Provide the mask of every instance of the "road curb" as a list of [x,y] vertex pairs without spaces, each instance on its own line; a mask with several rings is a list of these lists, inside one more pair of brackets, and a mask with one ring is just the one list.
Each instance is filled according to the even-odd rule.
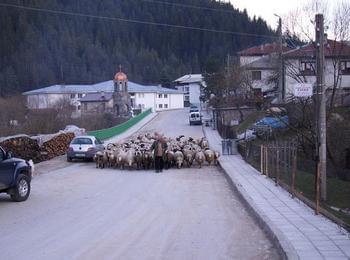
[[[222,165],[219,157],[218,165],[222,171],[232,191],[237,194],[244,207],[253,218],[268,237],[279,252],[283,259],[289,259],[293,260],[295,259],[299,259],[298,255],[295,249],[290,242],[280,230],[270,220],[264,213],[260,211],[252,200],[247,192],[243,189],[238,180],[235,180],[234,177],[229,174]],[[202,128],[204,135],[207,139],[210,147],[210,141],[208,140],[204,126]]]

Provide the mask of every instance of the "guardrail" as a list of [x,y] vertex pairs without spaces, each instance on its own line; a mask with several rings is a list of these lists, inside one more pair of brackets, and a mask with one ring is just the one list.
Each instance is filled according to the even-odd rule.
[[88,132],[89,135],[92,135],[101,140],[103,140],[111,138],[124,132],[139,122],[147,116],[152,113],[152,109],[151,108],[147,110],[134,117],[123,123],[116,126],[110,128],[93,131]]

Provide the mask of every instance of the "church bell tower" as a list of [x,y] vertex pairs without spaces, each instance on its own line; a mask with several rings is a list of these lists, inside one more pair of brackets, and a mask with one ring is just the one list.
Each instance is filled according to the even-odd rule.
[[130,96],[128,92],[128,80],[126,74],[122,72],[122,69],[120,64],[119,71],[115,75],[113,80],[114,86],[113,100],[114,106],[114,115],[117,116],[127,116],[131,108],[130,100]]

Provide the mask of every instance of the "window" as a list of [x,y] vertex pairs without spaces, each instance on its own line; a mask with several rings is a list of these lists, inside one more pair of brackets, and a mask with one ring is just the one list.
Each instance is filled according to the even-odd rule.
[[163,105],[161,104],[159,104],[159,108],[163,108]]
[[164,108],[168,108],[168,104],[164,104]]
[[162,94],[160,94],[159,93],[158,98],[162,98]]
[[308,76],[316,75],[315,74],[315,61],[310,60],[308,61],[301,61],[300,64],[300,71],[301,75]]
[[81,110],[81,106],[79,104],[77,109],[80,110]]
[[138,93],[138,97],[140,98],[144,98],[144,93]]
[[88,144],[93,144],[92,140],[89,138],[78,138],[74,139],[71,143],[72,144],[77,144],[81,145]]
[[187,96],[184,96],[184,101],[189,101],[189,96],[185,95]]
[[168,94],[164,94],[164,98],[168,98]]
[[75,94],[71,94],[70,96],[72,100],[73,99],[75,98]]
[[78,98],[82,98],[83,96],[83,94],[79,93],[78,96]]
[[343,75],[350,75],[350,60],[346,61],[341,61],[340,64],[340,73]]
[[184,88],[184,91],[188,93],[189,91],[189,87],[188,86]]
[[252,71],[252,80],[261,80],[261,71]]

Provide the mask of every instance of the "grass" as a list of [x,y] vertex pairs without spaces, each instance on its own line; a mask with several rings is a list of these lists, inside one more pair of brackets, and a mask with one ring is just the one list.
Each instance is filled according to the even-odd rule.
[[248,115],[244,121],[238,125],[238,126],[236,130],[238,134],[240,134],[244,132],[252,125],[257,121],[261,119],[266,116],[265,112],[261,111],[257,111]]
[[[331,206],[344,209],[346,208],[350,208],[350,182],[341,180],[334,178],[327,178],[327,199],[325,202],[321,202],[321,206],[326,210],[340,219],[345,222],[350,229],[350,216],[342,212],[332,209]],[[315,189],[314,185],[315,179],[314,175],[306,172],[301,171],[297,171],[296,176],[296,190],[308,199],[315,202]],[[260,172],[260,164],[255,161],[249,160],[248,163],[250,164]],[[290,176],[280,176],[286,184],[290,184]],[[275,177],[270,175],[269,177],[273,178]]]
[[[344,209],[346,208],[350,208],[350,182],[344,181],[334,178],[327,178],[327,199],[325,202],[321,202],[321,206],[334,215],[343,220],[346,224],[350,226],[350,216],[344,213],[338,211],[331,208],[331,206]],[[315,193],[314,184],[315,180],[314,175],[308,173],[302,172],[297,172],[296,179],[296,189],[309,199],[313,201],[315,200]]]

